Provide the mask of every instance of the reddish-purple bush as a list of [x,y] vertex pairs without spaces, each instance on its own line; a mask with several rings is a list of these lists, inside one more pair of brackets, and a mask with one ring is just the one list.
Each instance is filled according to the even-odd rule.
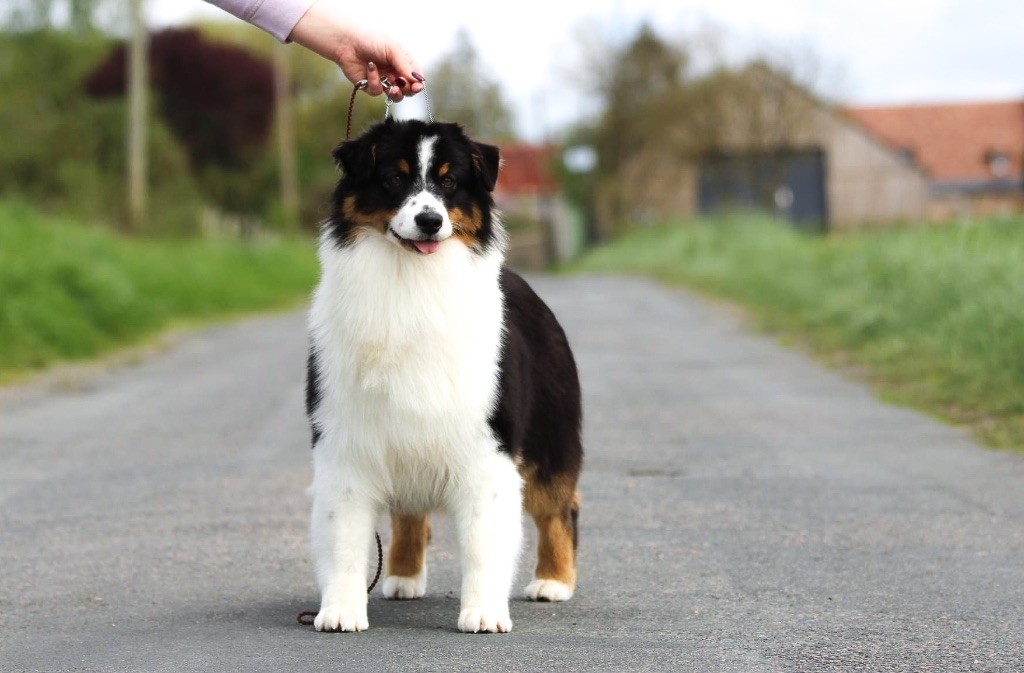
[[[273,71],[267,62],[241,48],[210,42],[197,29],[169,29],[152,34],[150,42],[151,85],[156,94],[159,114],[186,148],[193,166],[198,169],[213,165],[225,168],[240,167],[253,152],[263,147],[268,137],[273,113]],[[95,97],[123,95],[126,88],[126,48],[121,44],[85,80],[86,93]]]

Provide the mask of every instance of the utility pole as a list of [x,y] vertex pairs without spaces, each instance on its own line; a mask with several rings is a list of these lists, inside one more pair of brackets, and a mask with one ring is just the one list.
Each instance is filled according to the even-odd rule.
[[130,4],[132,31],[130,40],[128,64],[128,93],[129,113],[128,117],[127,182],[128,231],[139,231],[146,211],[147,163],[146,141],[147,137],[148,49],[148,38],[143,13],[143,0],[130,0]]
[[273,53],[275,96],[275,115],[277,123],[277,136],[282,214],[287,228],[294,229],[298,226],[299,210],[297,155],[294,125],[292,83],[287,44],[275,43]]

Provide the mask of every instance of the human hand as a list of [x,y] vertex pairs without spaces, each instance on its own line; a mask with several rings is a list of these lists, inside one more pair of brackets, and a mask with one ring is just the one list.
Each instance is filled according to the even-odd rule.
[[424,77],[419,74],[416,62],[398,43],[377,31],[361,28],[352,23],[332,0],[320,0],[309,9],[296,25],[288,37],[293,41],[338,64],[345,76],[353,83],[367,79],[366,92],[374,96],[383,93],[381,78],[385,76],[392,85],[389,94],[392,100],[399,101],[405,96],[415,94],[423,89]]

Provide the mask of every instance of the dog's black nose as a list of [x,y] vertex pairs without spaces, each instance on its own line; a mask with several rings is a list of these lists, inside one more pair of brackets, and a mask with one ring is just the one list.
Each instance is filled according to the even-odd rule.
[[430,235],[436,234],[440,229],[443,223],[443,218],[439,213],[432,211],[423,211],[416,215],[414,219],[416,226],[424,233]]

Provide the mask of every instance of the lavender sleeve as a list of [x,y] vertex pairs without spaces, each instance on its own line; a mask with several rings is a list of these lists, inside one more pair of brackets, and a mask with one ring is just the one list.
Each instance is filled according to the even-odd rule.
[[317,0],[205,0],[210,3],[245,21],[266,31],[282,42],[286,42],[290,33],[299,20]]

